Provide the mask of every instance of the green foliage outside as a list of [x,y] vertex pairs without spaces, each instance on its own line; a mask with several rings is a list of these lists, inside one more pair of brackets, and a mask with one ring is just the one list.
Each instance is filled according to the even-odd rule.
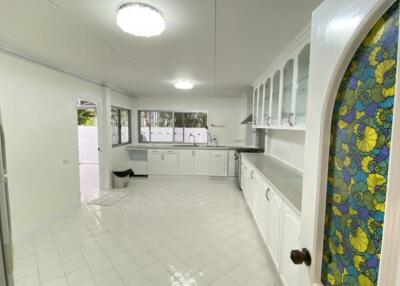
[[78,125],[81,126],[96,126],[96,114],[94,110],[86,109],[79,109],[78,112]]

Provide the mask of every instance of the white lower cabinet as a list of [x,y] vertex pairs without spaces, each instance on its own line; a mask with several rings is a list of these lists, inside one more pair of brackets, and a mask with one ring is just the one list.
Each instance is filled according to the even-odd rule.
[[210,155],[209,160],[209,175],[214,176],[227,176],[227,152],[226,150],[218,151],[213,150],[208,154]]
[[184,175],[194,175],[195,173],[195,165],[196,151],[190,150],[179,150],[179,174]]
[[300,249],[300,227],[301,223],[298,215],[294,214],[292,210],[285,205],[283,212],[282,218],[282,222],[283,228],[281,232],[285,234],[282,239],[282,254],[281,273],[282,279],[285,285],[289,286],[294,286],[299,285],[298,280],[299,270],[299,266],[293,264],[290,258],[290,251],[296,249]]
[[191,149],[187,150],[169,149],[150,149],[148,152],[149,175],[197,175],[222,176],[227,176],[228,158],[228,150],[195,150]]
[[162,160],[163,158],[161,153],[160,150],[149,150],[148,157],[148,170],[149,174],[152,174],[157,175],[162,174],[163,170],[162,164]]
[[148,155],[149,167],[149,175],[171,175],[178,174],[178,153],[174,150],[163,150],[153,149],[149,151]]
[[196,157],[195,155],[195,175],[208,175],[209,173],[209,151],[207,150],[196,150],[195,153]]
[[297,278],[299,267],[293,264],[290,258],[290,251],[296,249],[300,249],[300,216],[283,198],[279,191],[272,188],[269,182],[264,179],[247,159],[243,159],[240,166],[241,178],[241,186],[246,201],[252,213],[260,232],[263,237],[271,257],[276,268],[280,275],[285,286],[293,286],[300,285]]
[[178,170],[179,162],[178,155],[177,151],[173,150],[167,150],[167,152],[163,154],[163,172],[164,170],[163,174],[171,175],[175,175],[178,174]]

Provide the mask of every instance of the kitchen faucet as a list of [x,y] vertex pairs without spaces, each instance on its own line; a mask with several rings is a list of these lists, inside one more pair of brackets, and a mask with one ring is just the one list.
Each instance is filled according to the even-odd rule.
[[190,132],[189,138],[192,137],[193,137],[193,146],[196,147],[197,145],[196,146],[196,141],[195,136],[191,133]]

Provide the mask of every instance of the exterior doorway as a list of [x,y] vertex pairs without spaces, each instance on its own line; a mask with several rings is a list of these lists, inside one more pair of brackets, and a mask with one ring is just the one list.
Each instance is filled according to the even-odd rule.
[[77,107],[78,136],[79,156],[80,187],[80,196],[81,202],[85,202],[89,201],[97,196],[99,192],[99,137],[97,115],[97,108],[96,103],[84,100],[78,100]]

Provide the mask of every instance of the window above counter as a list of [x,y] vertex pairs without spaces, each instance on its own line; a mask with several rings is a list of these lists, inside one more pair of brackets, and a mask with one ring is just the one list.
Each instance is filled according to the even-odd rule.
[[165,111],[142,110],[138,111],[139,125],[139,143],[191,143],[208,144],[207,113],[205,112]]

